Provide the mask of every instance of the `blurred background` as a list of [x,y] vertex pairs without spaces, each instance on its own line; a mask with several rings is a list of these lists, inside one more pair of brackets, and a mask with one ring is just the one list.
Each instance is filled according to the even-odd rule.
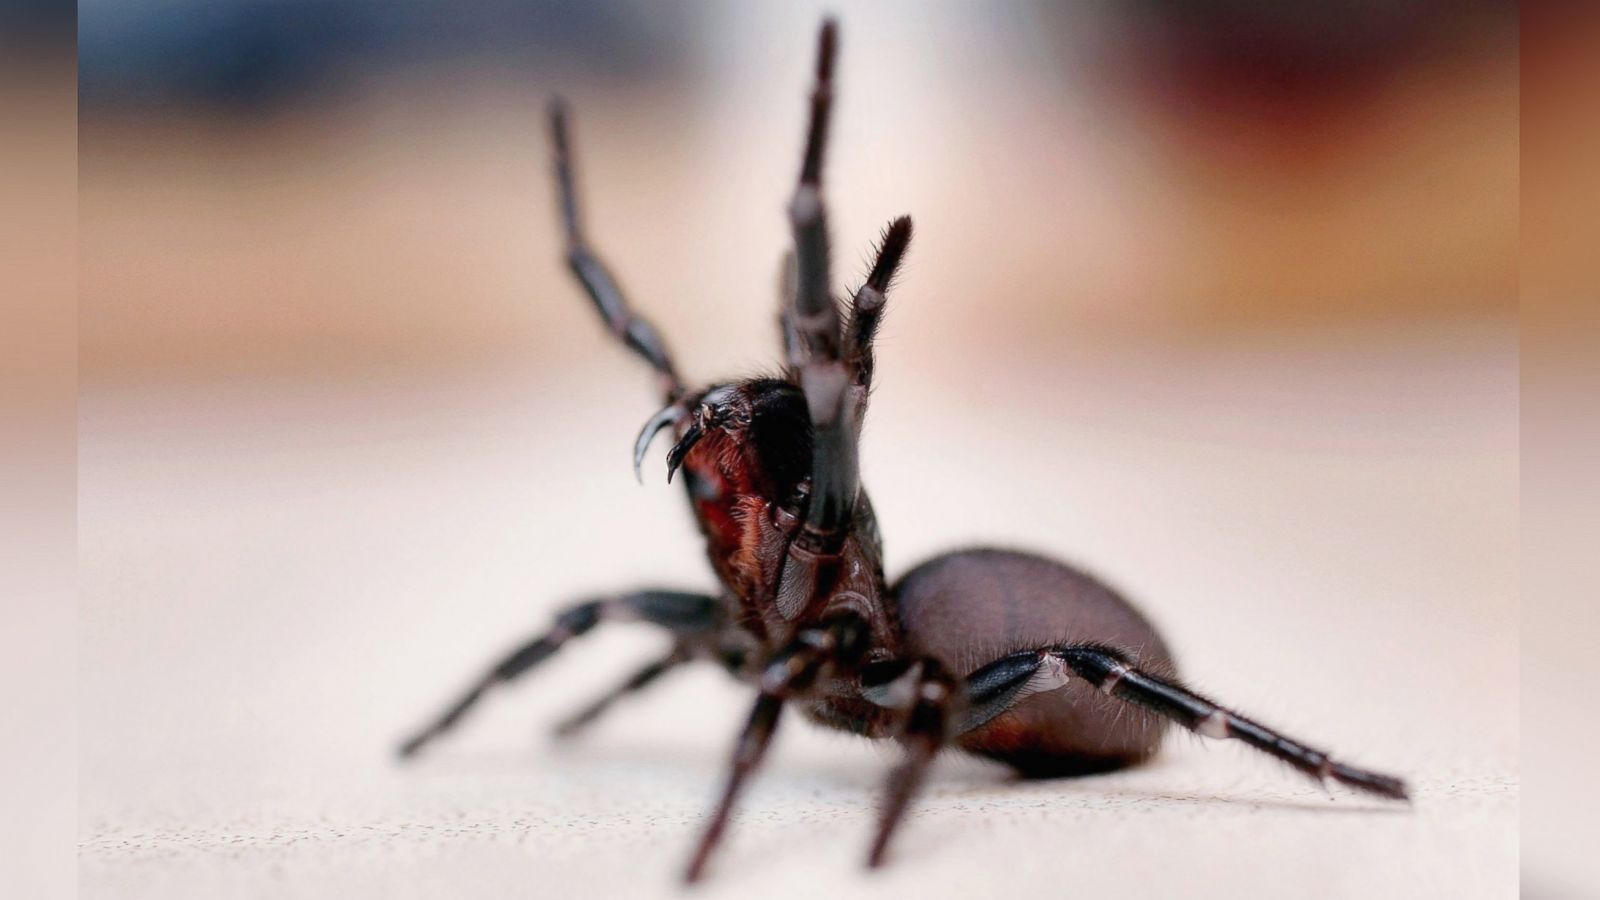
[[[404,895],[474,879],[501,890],[533,851],[556,880],[666,888],[740,716],[742,693],[708,676],[618,713],[585,760],[548,759],[530,728],[628,669],[650,635],[602,636],[465,730],[446,775],[395,776],[384,756],[391,741],[478,666],[577,595],[641,583],[709,587],[692,526],[653,458],[641,489],[628,472],[630,441],[654,399],[646,371],[607,339],[561,263],[542,109],[557,91],[575,108],[579,176],[592,240],[693,381],[742,376],[778,362],[773,303],[820,4],[87,0],[80,4],[80,496],[85,894],[128,896],[231,895],[265,877],[286,897],[375,884]],[[918,233],[886,322],[862,466],[888,539],[890,576],[963,541],[1018,544],[1081,562],[1127,590],[1165,630],[1194,681],[1270,721],[1416,778],[1424,796],[1415,817],[1305,816],[1301,785],[1257,759],[1180,742],[1172,764],[1073,789],[1098,795],[1128,787],[1170,829],[1197,815],[1266,844],[1251,864],[1176,831],[1191,857],[1146,876],[1151,896],[1210,869],[1260,893],[1303,893],[1306,877],[1335,893],[1490,895],[1516,888],[1519,69],[1517,7],[1511,2],[1143,3],[1119,4],[836,3],[844,46],[827,179],[838,283],[854,286],[882,224],[909,211]],[[878,771],[871,750],[793,731],[790,793],[756,794],[744,867],[806,872],[811,854],[760,855],[823,795],[858,817]],[[1002,800],[993,775],[957,769],[927,805],[956,834],[1014,846],[1031,832],[1003,810],[968,822],[961,811]],[[925,847],[909,873],[969,892],[1044,873],[1023,864],[999,874]],[[525,817],[576,797],[589,812],[580,849],[548,850],[574,823]],[[811,829],[827,878],[852,879],[857,847]],[[594,798],[620,783],[650,794],[659,808],[637,820]],[[1589,77],[1558,27],[1546,45],[1565,79]],[[350,838],[376,830],[415,852],[397,857]],[[627,873],[603,862],[618,840],[641,863]],[[1333,844],[1360,862],[1332,869],[1321,850]],[[1569,272],[1593,267],[1592,253],[1571,249]]]
[[[82,6],[86,374],[102,377],[440,364],[594,355],[569,333],[583,324],[559,276],[541,117],[545,97],[560,90],[579,110],[585,185],[599,240],[643,305],[667,323],[683,358],[706,372],[747,363],[754,328],[763,328],[795,155],[815,7],[724,3],[402,3],[160,0],[131,4],[92,0]],[[988,349],[1130,329],[1167,334],[1252,327],[1396,327],[1509,318],[1515,303],[1517,212],[1517,64],[1514,4],[1413,1],[1270,10],[1229,2],[1203,14],[1179,4],[881,4],[846,8],[851,40],[831,182],[842,264],[855,263],[884,220],[908,210],[920,220],[915,309],[896,330],[908,344],[965,334]]]

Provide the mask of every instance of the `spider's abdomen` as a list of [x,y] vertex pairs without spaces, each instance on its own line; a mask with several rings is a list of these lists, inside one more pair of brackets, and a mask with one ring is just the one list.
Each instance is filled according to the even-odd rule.
[[[962,677],[1007,653],[1065,643],[1095,642],[1125,649],[1144,671],[1163,676],[1175,675],[1170,653],[1152,625],[1116,592],[1083,572],[1043,557],[1014,551],[975,549],[949,553],[924,563],[903,577],[892,591],[910,654],[934,655]],[[1036,694],[955,741],[963,749],[1008,763],[1029,777],[1046,777],[1104,771],[1139,762],[1158,750],[1167,721],[1103,694],[1078,677],[1058,689]]]

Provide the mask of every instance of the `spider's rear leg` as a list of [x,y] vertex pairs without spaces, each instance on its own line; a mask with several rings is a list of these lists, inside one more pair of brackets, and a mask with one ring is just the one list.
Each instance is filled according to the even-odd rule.
[[412,757],[431,741],[453,728],[470,709],[494,686],[514,680],[545,661],[570,639],[587,632],[604,619],[641,620],[666,628],[674,634],[680,646],[692,646],[703,642],[723,624],[722,605],[710,595],[662,590],[646,590],[580,603],[557,614],[553,627],[524,643],[491,667],[437,717],[400,746],[398,753],[403,758]]
[[1097,644],[1067,644],[1010,654],[975,670],[968,678],[969,709],[960,726],[962,732],[977,730],[1012,709],[1033,693],[1064,687],[1075,674],[1098,693],[1130,703],[1174,722],[1205,738],[1240,740],[1319,780],[1332,780],[1363,791],[1394,799],[1407,799],[1407,788],[1400,778],[1350,766],[1323,752],[1230,710],[1182,685],[1176,678],[1153,674],[1140,668],[1123,651]]
[[1153,711],[1202,736],[1215,739],[1237,739],[1288,764],[1315,779],[1335,781],[1356,789],[1397,800],[1408,800],[1407,786],[1400,778],[1347,765],[1328,754],[1234,712],[1193,691],[1173,679],[1159,677],[1140,670],[1116,649],[1094,645],[1067,645],[1048,649],[1047,655],[1061,659],[1073,671],[1103,693]]

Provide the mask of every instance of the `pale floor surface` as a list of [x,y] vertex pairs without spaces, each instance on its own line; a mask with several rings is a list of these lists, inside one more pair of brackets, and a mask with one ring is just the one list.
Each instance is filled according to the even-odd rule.
[[[679,496],[659,483],[659,447],[639,488],[626,463],[632,432],[651,410],[641,377],[615,355],[555,387],[540,372],[333,387],[306,382],[90,390],[82,402],[82,896],[89,898],[677,896],[675,878],[715,789],[748,697],[709,669],[675,676],[568,745],[549,741],[547,726],[658,647],[656,635],[622,626],[572,646],[536,676],[497,695],[431,757],[406,770],[390,764],[391,743],[495,654],[585,592],[644,584],[709,585]],[[1080,560],[1126,590],[1161,625],[1197,686],[1296,736],[1414,780],[1413,808],[1323,790],[1240,747],[1177,736],[1156,765],[1079,781],[1017,784],[988,764],[946,758],[897,839],[891,869],[869,877],[859,869],[890,750],[789,720],[715,863],[706,896],[1069,896],[1470,897],[1514,895],[1517,880],[1516,375],[1514,339],[1470,334],[1410,347],[1360,345],[1301,355],[1263,351],[1162,361],[1078,363],[1071,379],[1025,363],[975,383],[969,371],[884,362],[885,380],[867,437],[866,476],[888,536],[891,576],[931,553],[986,537]]]

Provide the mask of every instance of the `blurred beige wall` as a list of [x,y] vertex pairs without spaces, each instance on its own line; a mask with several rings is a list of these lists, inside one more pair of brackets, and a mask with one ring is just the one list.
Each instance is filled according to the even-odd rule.
[[[88,379],[457,364],[521,358],[558,365],[590,350],[594,324],[559,264],[541,112],[545,96],[559,89],[576,103],[582,184],[594,237],[640,307],[656,317],[683,358],[705,361],[704,376],[770,361],[773,272],[786,237],[782,209],[795,165],[814,12],[709,8],[701,64],[644,84],[609,77],[605,57],[531,77],[469,62],[393,67],[333,100],[305,101],[263,116],[100,111],[85,120],[82,163],[83,361]],[[902,211],[915,215],[919,233],[897,308],[896,332],[907,342],[981,341],[980,353],[1046,352],[1060,340],[1205,339],[1219,330],[1270,326],[1318,327],[1515,315],[1518,159],[1515,35],[1495,25],[1337,95],[1248,110],[1150,88],[1115,32],[1089,19],[1046,20],[1067,37],[941,5],[919,15],[845,4],[846,51],[829,178],[840,281],[855,277],[881,224]]]
[[0,895],[46,899],[75,897],[73,873],[77,832],[77,741],[76,466],[76,274],[75,59],[71,51],[70,23],[51,20],[43,33],[0,30],[0,119],[6,131],[0,142],[0,380],[0,705],[7,711],[0,723],[0,790],[7,799],[0,814]]

